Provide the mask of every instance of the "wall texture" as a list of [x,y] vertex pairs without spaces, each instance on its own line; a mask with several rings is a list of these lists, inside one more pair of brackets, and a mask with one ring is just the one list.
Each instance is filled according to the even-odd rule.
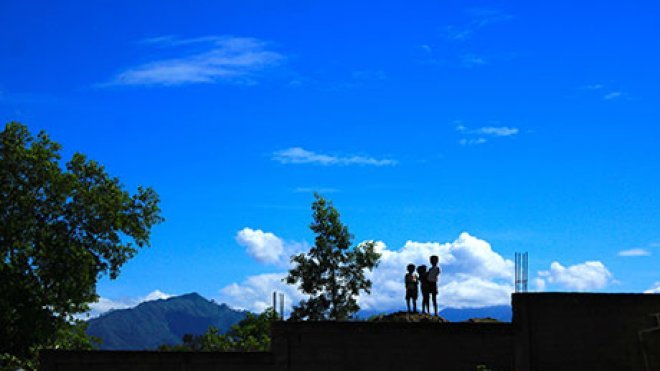
[[530,293],[532,294],[513,294],[513,322],[516,334],[515,346],[516,370],[532,370],[536,371],[555,370],[598,370],[605,371],[648,370],[660,371],[660,331],[652,331],[644,334],[645,339],[640,341],[639,331],[660,326],[652,313],[660,313],[660,295],[642,294],[624,294]]
[[41,359],[40,369],[48,371],[86,371],[90,370],[107,371],[263,371],[275,370],[272,353],[268,352],[240,353],[188,352],[123,351],[42,351],[40,355]]
[[345,370],[349,369],[362,371],[413,370],[464,370],[475,371],[478,365],[485,365],[493,371],[513,369],[513,326],[509,323],[383,323],[349,322],[338,323],[326,322],[319,323],[301,322],[299,323],[277,323],[273,328],[273,342],[272,351],[281,370],[301,371],[306,370]]

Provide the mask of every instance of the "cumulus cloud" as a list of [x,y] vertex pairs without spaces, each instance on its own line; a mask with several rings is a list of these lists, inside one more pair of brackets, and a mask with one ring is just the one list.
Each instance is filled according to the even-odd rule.
[[296,304],[303,299],[303,295],[292,285],[288,285],[282,281],[287,274],[285,271],[278,273],[268,273],[251,276],[240,283],[233,283],[221,289],[219,300],[221,302],[225,302],[236,308],[248,310],[255,312],[263,312],[267,307],[272,306],[272,292],[285,293],[285,312],[289,314],[292,304]]
[[560,288],[578,291],[584,291],[602,289],[612,282],[612,275],[602,262],[598,261],[590,261],[566,267],[555,261],[551,265],[549,270],[538,272],[539,278],[543,282],[541,285],[544,289],[546,284],[554,284]]
[[268,44],[256,38],[224,36],[211,36],[186,39],[181,39],[170,36],[165,36],[145,40],[141,43],[179,51],[179,57],[158,59],[136,66],[127,69],[117,75],[109,82],[103,85],[150,85],[171,86],[187,84],[211,83],[224,82],[250,84],[255,82],[255,74],[263,69],[277,64],[283,60],[284,56],[268,48]]
[[645,249],[639,248],[636,248],[632,249],[619,251],[618,255],[624,257],[630,257],[647,256],[651,255],[651,252]]
[[246,227],[237,233],[236,240],[239,244],[245,247],[249,255],[258,261],[264,263],[275,263],[279,261],[284,251],[284,245],[283,241],[272,233],[255,230]]
[[281,150],[274,153],[272,159],[283,164],[314,164],[327,166],[334,165],[356,165],[379,166],[392,166],[397,164],[397,161],[390,159],[381,159],[365,156],[340,156],[316,153],[299,147],[293,147],[287,149]]
[[655,282],[654,286],[644,292],[644,293],[651,294],[660,294],[660,282]]
[[[405,273],[405,266],[410,263],[430,265],[428,261],[430,255],[437,255],[443,270],[439,286],[439,306],[444,307],[465,308],[510,304],[510,294],[513,290],[513,262],[504,258],[492,249],[489,243],[463,232],[456,241],[445,243],[408,241],[401,249],[391,250],[382,242],[376,242],[376,250],[382,254],[380,264],[369,276],[373,283],[372,295],[363,294],[359,299],[362,309],[389,311],[400,309],[404,301],[403,277]],[[297,291],[295,287],[284,284],[281,279],[286,276],[286,272],[254,275],[239,283],[233,283],[220,290],[220,300],[245,309],[260,311],[270,304],[272,291],[284,292],[287,298],[287,308],[302,299],[303,295]]]
[[90,304],[90,311],[84,317],[95,317],[111,310],[124,309],[134,307],[143,302],[166,299],[172,296],[159,290],[154,290],[145,296],[134,298],[111,299],[103,297],[99,298],[98,302]]
[[246,253],[259,262],[265,264],[275,264],[281,266],[288,266],[289,262],[289,257],[302,251],[307,249],[307,243],[301,242],[286,241],[270,232],[265,232],[259,229],[254,229],[246,227],[238,232],[235,238],[238,244],[246,248]]

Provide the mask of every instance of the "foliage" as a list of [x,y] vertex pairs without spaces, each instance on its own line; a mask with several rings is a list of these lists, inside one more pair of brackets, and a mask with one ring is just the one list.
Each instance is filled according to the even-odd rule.
[[79,320],[73,320],[58,328],[51,342],[33,347],[29,350],[29,356],[18,357],[8,353],[0,353],[0,370],[15,370],[19,369],[34,370],[38,370],[38,355],[40,350],[46,348],[51,349],[74,350],[91,350],[96,349],[101,342],[101,339],[86,334],[86,330],[88,325],[85,321]]
[[344,320],[352,318],[360,309],[356,299],[362,291],[370,294],[371,282],[365,275],[365,270],[371,270],[377,266],[380,255],[375,250],[374,242],[366,242],[351,249],[352,237],[347,228],[340,220],[339,212],[321,196],[315,193],[315,200],[312,205],[313,219],[310,229],[316,234],[315,243],[308,252],[293,256],[290,261],[295,265],[285,279],[288,284],[298,284],[298,289],[309,296],[308,300],[303,300],[294,309],[291,315],[291,320]]
[[[36,349],[57,345],[58,335],[70,328],[73,315],[88,310],[88,303],[97,301],[96,282],[101,275],[108,274],[113,279],[117,277],[123,264],[137,253],[137,249],[148,245],[151,227],[161,221],[158,195],[150,188],[138,187],[138,192],[132,195],[124,189],[118,178],[110,176],[102,165],[76,152],[62,169],[59,144],[50,140],[43,130],[35,139],[24,125],[11,121],[0,134],[0,273],[0,347],[0,352],[22,360],[33,356]],[[83,339],[68,338],[66,345],[82,345]]]
[[266,351],[270,350],[270,332],[271,322],[277,319],[277,315],[272,308],[270,308],[258,315],[248,313],[245,319],[234,325],[231,328],[226,334],[221,334],[217,327],[211,326],[203,335],[195,336],[188,334],[183,336],[183,344],[172,346],[161,346],[158,350],[171,351],[218,351],[222,352],[235,351],[245,352]]

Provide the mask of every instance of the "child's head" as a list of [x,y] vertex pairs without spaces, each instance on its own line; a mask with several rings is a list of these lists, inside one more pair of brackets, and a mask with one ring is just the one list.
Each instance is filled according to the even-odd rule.
[[421,265],[417,267],[417,273],[421,275],[425,275],[427,271],[427,269],[426,265]]
[[431,266],[436,266],[438,263],[438,256],[434,255],[430,257],[430,263],[433,265]]
[[413,273],[415,270],[415,266],[414,264],[410,264],[407,266],[407,270],[409,273]]

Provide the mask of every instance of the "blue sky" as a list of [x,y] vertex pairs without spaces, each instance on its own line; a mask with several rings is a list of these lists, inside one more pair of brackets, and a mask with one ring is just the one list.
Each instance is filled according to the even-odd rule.
[[101,162],[131,190],[140,184],[153,186],[161,196],[166,222],[154,229],[152,245],[127,264],[118,280],[101,279],[98,290],[107,306],[134,303],[151,295],[193,292],[258,311],[274,287],[296,300],[296,292],[279,284],[288,254],[302,250],[314,240],[308,228],[313,191],[317,189],[333,200],[358,242],[378,240],[389,259],[374,272],[375,293],[363,303],[370,308],[396,309],[403,304],[398,286],[407,259],[421,265],[429,252],[443,254],[447,270],[441,292],[449,306],[478,306],[506,303],[510,289],[510,261],[516,251],[529,251],[531,287],[536,290],[660,291],[660,157],[658,150],[660,107],[660,50],[657,46],[660,5],[653,1],[532,3],[526,2],[395,2],[223,1],[193,2],[63,1],[59,2],[3,1],[0,8],[3,30],[0,34],[0,119],[24,122],[35,132],[44,129],[63,145],[67,156],[78,150]]

